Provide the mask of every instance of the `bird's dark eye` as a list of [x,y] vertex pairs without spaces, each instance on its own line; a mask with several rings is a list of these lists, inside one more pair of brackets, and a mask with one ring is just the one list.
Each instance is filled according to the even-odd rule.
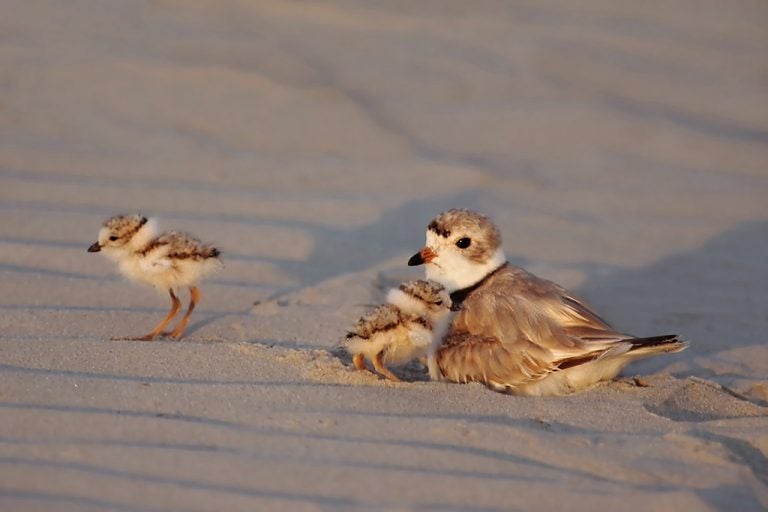
[[118,236],[113,235],[109,237],[110,242],[111,241],[115,241],[118,240]]
[[471,244],[471,239],[467,237],[463,237],[456,241],[456,246],[462,249],[464,249],[468,248]]
[[440,306],[444,303],[442,302],[444,301],[440,300],[434,303],[437,305]]

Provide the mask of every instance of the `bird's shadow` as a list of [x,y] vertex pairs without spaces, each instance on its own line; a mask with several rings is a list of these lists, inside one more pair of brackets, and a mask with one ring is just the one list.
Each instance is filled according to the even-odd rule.
[[670,333],[677,333],[692,344],[682,353],[641,361],[632,367],[642,372],[654,372],[676,357],[695,367],[694,357],[731,349],[762,344],[768,327],[768,267],[765,263],[768,252],[768,221],[749,221],[736,226],[710,239],[697,249],[667,257],[646,267],[634,270],[614,269],[607,272],[587,272],[588,280],[575,291],[584,297],[610,322],[620,330],[640,336]]
[[[481,189],[468,189],[455,194],[422,200],[415,200],[386,211],[373,222],[350,229],[340,229],[302,223],[292,226],[308,231],[315,241],[312,251],[304,261],[277,259],[271,261],[280,271],[289,275],[297,282],[294,286],[278,288],[262,301],[273,301],[301,289],[313,286],[325,280],[342,274],[359,272],[402,255],[404,264],[409,254],[423,246],[425,226],[436,213],[458,205],[482,211],[488,209]],[[198,329],[225,318],[227,314],[216,314],[189,325],[188,333],[192,334]]]

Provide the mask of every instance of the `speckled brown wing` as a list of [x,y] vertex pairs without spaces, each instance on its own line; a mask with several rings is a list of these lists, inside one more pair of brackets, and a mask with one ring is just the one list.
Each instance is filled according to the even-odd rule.
[[512,386],[541,379],[557,369],[564,362],[600,354],[609,348],[612,343],[628,336],[616,332],[582,302],[555,284],[532,275],[519,268],[511,266],[493,275],[466,298],[449,331],[437,352],[437,364],[446,379],[457,382],[476,381]]
[[211,245],[205,244],[193,236],[183,232],[175,231],[170,231],[158,237],[157,243],[161,245],[168,245],[168,256],[175,259],[189,259],[198,260],[217,257],[220,255],[219,250]]
[[365,339],[369,339],[376,333],[390,330],[402,325],[404,316],[398,308],[390,304],[385,304],[379,306],[365,314],[350,330],[347,335],[348,339],[354,337]]

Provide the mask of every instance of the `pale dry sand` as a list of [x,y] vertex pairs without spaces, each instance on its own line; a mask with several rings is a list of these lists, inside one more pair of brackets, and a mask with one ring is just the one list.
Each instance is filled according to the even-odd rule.
[[[234,511],[239,510],[761,510],[768,507],[768,68],[768,6],[764,1],[700,2],[391,2],[112,1],[3,1],[0,33],[0,510]],[[428,383],[414,366],[406,371],[413,383],[391,384],[351,370],[330,352],[346,327],[394,281],[419,274],[404,263],[422,245],[424,225],[448,206],[479,209],[499,221],[511,260],[577,290],[619,328],[644,336],[676,331],[692,341],[689,351],[631,366],[624,380],[567,398],[516,398],[487,391],[481,386]],[[165,227],[187,229],[223,247],[227,268],[203,287],[203,301],[186,341],[145,343],[109,341],[110,335],[143,333],[167,308],[166,298],[121,280],[108,260],[85,252],[105,216],[138,210],[159,216]]]

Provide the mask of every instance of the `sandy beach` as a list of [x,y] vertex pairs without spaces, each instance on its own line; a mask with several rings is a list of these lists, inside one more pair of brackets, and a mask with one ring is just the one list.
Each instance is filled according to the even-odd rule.
[[[729,2],[477,2],[79,1],[6,1],[0,25],[0,509],[10,511],[331,511],[766,510],[768,496],[768,3],[748,0]],[[416,364],[399,371],[411,382],[391,383],[353,369],[335,350],[346,329],[394,284],[422,274],[405,263],[423,244],[426,224],[439,212],[455,206],[479,210],[498,222],[510,261],[576,291],[618,329],[640,336],[678,333],[691,342],[687,351],[633,364],[618,380],[570,397],[530,398],[496,394],[482,386],[431,382]],[[156,216],[163,228],[187,230],[221,247],[226,267],[202,285],[202,300],[183,341],[112,341],[111,336],[144,334],[168,311],[167,296],[120,278],[112,261],[86,252],[105,218],[124,211]]]

